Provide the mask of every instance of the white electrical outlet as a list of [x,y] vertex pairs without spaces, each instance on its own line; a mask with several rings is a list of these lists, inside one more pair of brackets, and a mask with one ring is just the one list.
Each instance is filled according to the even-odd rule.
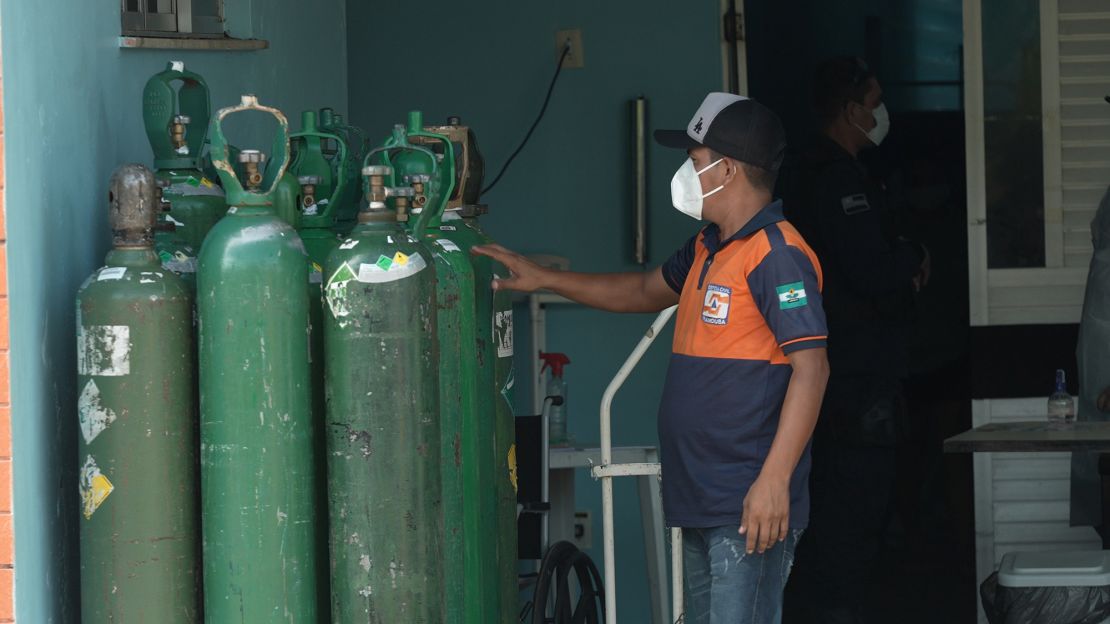
[[581,550],[586,550],[592,548],[592,518],[591,511],[575,511],[574,528],[572,543]]
[[584,67],[583,45],[582,40],[582,33],[580,29],[557,30],[556,37],[556,59],[561,57],[566,46],[570,44],[570,50],[563,62],[562,66],[564,69]]

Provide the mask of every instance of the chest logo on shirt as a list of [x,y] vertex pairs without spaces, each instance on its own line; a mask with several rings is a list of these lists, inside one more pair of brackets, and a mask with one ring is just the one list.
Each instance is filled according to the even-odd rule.
[[702,319],[705,323],[716,325],[723,325],[727,324],[731,297],[731,289],[727,287],[714,284],[709,284],[706,289],[705,299],[703,304]]
[[803,282],[795,282],[775,287],[778,295],[780,309],[784,310],[806,306],[808,302]]
[[845,214],[849,216],[872,210],[866,194],[855,194],[842,197],[841,200],[842,208]]

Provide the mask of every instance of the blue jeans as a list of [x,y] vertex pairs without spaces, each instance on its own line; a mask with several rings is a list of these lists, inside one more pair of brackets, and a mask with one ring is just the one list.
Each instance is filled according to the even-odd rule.
[[686,528],[682,531],[683,539],[685,598],[685,617],[682,624],[780,624],[782,617],[782,596],[791,568],[797,543],[803,531],[791,528],[785,541],[779,542],[763,553],[746,554],[746,538],[738,533],[738,524],[704,529]]

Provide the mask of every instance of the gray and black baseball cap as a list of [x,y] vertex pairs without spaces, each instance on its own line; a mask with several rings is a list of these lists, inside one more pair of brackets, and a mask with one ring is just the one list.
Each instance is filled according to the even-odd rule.
[[655,130],[654,139],[663,146],[686,150],[700,146],[706,146],[723,155],[771,171],[777,171],[781,165],[786,147],[785,132],[780,119],[774,112],[752,99],[730,93],[715,92],[708,94],[684,130]]

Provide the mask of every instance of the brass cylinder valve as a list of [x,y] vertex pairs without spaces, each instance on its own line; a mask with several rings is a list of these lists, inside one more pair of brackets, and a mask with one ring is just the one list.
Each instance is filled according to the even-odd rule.
[[186,148],[186,127],[191,121],[191,117],[184,115],[175,115],[172,121],[171,128],[171,137],[174,148],[179,152]]
[[367,166],[362,169],[362,175],[368,178],[368,192],[367,197],[369,204],[369,209],[373,211],[382,210],[386,209],[385,200],[387,196],[386,190],[385,177],[393,173],[392,167],[381,165],[375,165],[373,166]]
[[317,202],[315,196],[316,186],[320,184],[322,180],[321,176],[315,175],[304,175],[297,178],[302,190],[302,209],[314,208]]
[[412,200],[415,194],[414,190],[409,187],[395,187],[388,189],[388,194],[394,198],[394,204],[397,214],[397,220],[400,222],[407,222],[409,218],[408,215]]
[[260,164],[265,161],[265,154],[258,150],[244,149],[239,153],[238,160],[245,166],[246,172],[246,183],[249,190],[256,191],[262,182],[262,174],[259,169]]
[[426,187],[430,180],[430,176],[426,174],[412,174],[404,177],[404,181],[410,185],[414,192],[413,205],[414,209],[423,209],[427,202]]

